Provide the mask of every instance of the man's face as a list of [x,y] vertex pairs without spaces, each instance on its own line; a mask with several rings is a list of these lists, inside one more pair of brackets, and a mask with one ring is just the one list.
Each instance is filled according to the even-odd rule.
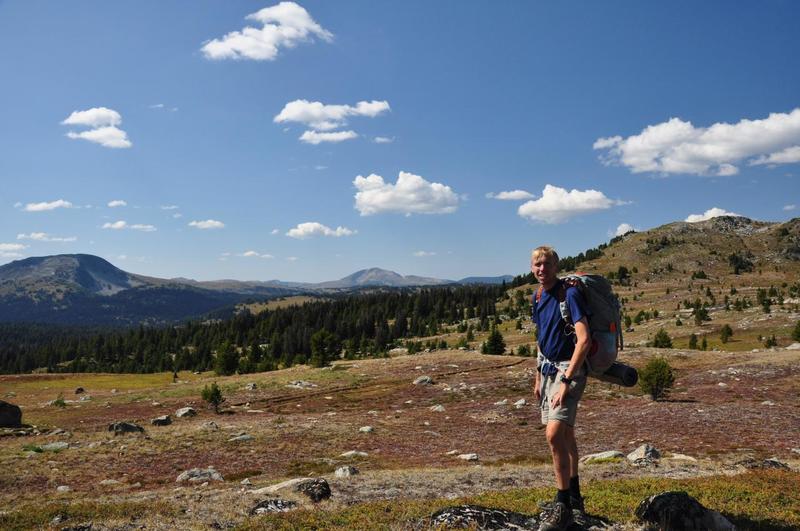
[[538,281],[544,286],[548,286],[555,281],[558,270],[557,264],[553,258],[540,255],[532,259],[531,264],[531,270]]

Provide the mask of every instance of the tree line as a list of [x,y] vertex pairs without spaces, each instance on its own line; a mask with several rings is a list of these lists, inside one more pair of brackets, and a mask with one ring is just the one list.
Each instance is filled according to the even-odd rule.
[[496,314],[495,302],[503,294],[504,286],[490,285],[469,285],[414,289],[386,289],[366,294],[344,296],[266,311],[256,315],[245,311],[229,319],[209,321],[194,320],[178,325],[155,328],[141,326],[124,330],[21,324],[0,324],[0,373],[22,373],[37,370],[52,372],[99,372],[142,373],[166,371],[215,369],[222,374],[271,370],[303,363],[323,365],[343,353],[348,358],[380,356],[407,338],[435,335],[445,327],[475,318],[483,324]]

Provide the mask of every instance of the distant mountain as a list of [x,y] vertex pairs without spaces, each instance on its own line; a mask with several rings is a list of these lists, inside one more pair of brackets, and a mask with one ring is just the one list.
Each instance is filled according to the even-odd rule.
[[512,281],[514,277],[511,275],[501,275],[503,276],[487,277],[482,277],[476,276],[466,277],[458,281],[456,281],[460,284],[501,284],[504,282],[508,283],[508,282]]
[[415,276],[404,276],[392,271],[378,268],[370,268],[358,271],[339,280],[309,285],[312,289],[346,289],[364,287],[401,287],[424,286],[451,284],[454,281]]
[[[409,275],[404,276],[392,271],[376,268],[364,269],[338,280],[319,283],[303,283],[278,281],[246,281],[230,280],[200,281],[184,278],[161,279],[125,272],[100,257],[84,254],[74,254],[27,258],[0,266],[0,322],[43,322],[67,324],[108,325],[162,324],[207,315],[212,312],[216,315],[228,315],[236,304],[251,299],[268,299],[299,294],[320,295],[369,288],[397,288],[454,284],[454,281]],[[497,283],[512,277],[469,277],[461,283]]]

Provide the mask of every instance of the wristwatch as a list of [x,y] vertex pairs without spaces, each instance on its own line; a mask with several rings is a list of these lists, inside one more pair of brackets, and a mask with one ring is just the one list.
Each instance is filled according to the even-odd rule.
[[560,382],[565,383],[568,385],[569,385],[573,382],[573,378],[569,378],[564,375],[562,375],[560,379]]

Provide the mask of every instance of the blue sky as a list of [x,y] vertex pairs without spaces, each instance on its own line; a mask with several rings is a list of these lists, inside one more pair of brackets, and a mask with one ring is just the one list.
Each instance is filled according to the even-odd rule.
[[95,253],[127,271],[163,277],[314,281],[335,279],[367,266],[442,278],[526,272],[531,247],[552,244],[565,256],[605,242],[624,224],[639,229],[725,212],[780,222],[798,216],[800,145],[799,5],[795,2],[437,2],[311,1],[296,3],[241,1],[40,2],[0,0],[0,98],[3,110],[0,122],[0,264],[24,257],[64,253]]

